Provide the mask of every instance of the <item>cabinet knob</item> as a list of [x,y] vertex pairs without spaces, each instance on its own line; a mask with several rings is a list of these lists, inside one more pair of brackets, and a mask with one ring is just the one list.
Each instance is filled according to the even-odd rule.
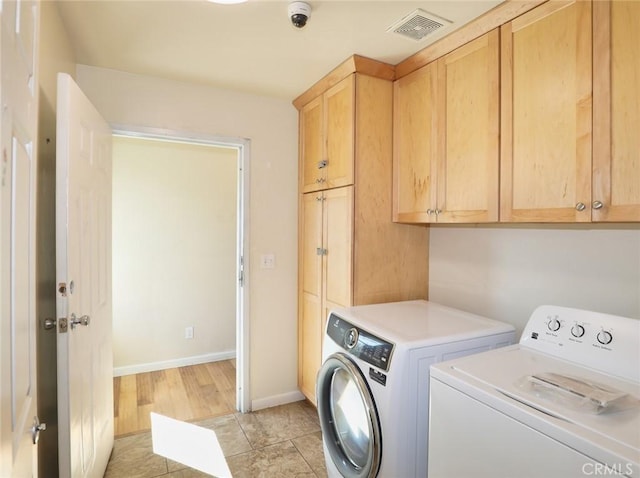
[[598,210],[596,209],[601,209],[604,205],[601,201],[595,200],[597,201],[593,201],[592,206],[592,208]]
[[427,209],[427,215],[429,215],[429,216],[434,213],[434,210],[430,209]]
[[317,167],[318,169],[322,169],[326,167],[328,164],[328,160],[322,160],[317,163]]
[[575,208],[577,211],[581,211],[585,210],[586,207],[584,203],[580,202],[578,202],[575,207]]
[[442,210],[438,209],[437,208],[434,212],[437,217],[440,213],[442,213]]

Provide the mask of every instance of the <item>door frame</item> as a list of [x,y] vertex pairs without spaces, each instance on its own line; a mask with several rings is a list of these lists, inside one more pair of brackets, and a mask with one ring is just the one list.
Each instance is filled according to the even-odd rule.
[[249,226],[250,174],[250,140],[247,138],[219,136],[200,133],[118,124],[111,124],[112,135],[144,139],[152,139],[168,141],[177,141],[193,144],[237,149],[237,165],[238,169],[237,196],[237,229],[236,266],[237,270],[236,293],[236,409],[243,413],[251,411],[250,379],[250,302],[249,298],[250,284],[249,278],[250,230]]

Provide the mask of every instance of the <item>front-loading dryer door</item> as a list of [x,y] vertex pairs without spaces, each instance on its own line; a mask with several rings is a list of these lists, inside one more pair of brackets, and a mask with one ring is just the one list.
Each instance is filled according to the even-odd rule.
[[373,478],[377,476],[382,456],[381,427],[374,400],[369,387],[359,367],[345,353],[335,353],[327,358],[318,374],[317,385],[317,407],[325,445],[333,462],[344,478]]

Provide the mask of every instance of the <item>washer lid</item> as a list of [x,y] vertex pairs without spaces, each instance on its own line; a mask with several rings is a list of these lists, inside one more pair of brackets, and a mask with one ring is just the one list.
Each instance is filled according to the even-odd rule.
[[398,345],[407,344],[414,346],[429,346],[503,333],[515,333],[514,327],[508,324],[425,300],[409,301],[375,304],[336,309],[331,312],[351,323]]
[[[507,414],[589,456],[607,449],[615,455],[640,467],[640,383],[618,379],[518,345],[515,345],[434,365],[431,370],[431,376],[449,384]],[[609,389],[626,395],[625,401],[599,413],[590,406],[575,406],[577,402],[565,399],[573,392],[560,391],[556,395],[531,384],[530,377],[543,376],[550,373],[570,377],[588,384],[599,384]]]

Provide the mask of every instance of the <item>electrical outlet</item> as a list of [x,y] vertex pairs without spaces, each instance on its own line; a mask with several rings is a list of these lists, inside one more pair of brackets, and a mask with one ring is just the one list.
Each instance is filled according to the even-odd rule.
[[194,335],[194,328],[193,326],[189,326],[185,328],[185,339],[193,339]]

